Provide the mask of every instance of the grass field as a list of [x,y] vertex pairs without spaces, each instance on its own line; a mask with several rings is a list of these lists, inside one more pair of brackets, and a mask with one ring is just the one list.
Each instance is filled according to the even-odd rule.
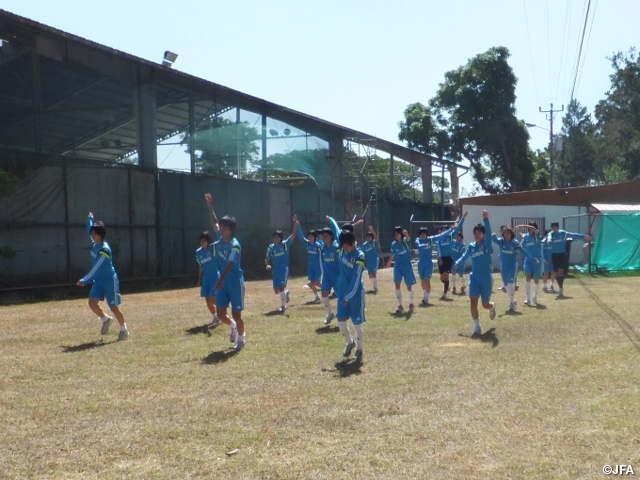
[[[364,363],[360,367],[342,360],[343,339],[336,329],[322,327],[323,307],[303,304],[312,297],[300,278],[291,279],[292,303],[285,315],[267,314],[279,305],[269,282],[249,282],[246,301],[247,349],[232,355],[226,327],[206,331],[209,316],[196,288],[125,296],[124,309],[132,337],[116,344],[117,329],[100,339],[98,321],[92,318],[85,299],[5,306],[0,308],[0,478],[77,479],[83,478],[180,479],[399,479],[571,479],[604,478],[603,465],[631,464],[640,476],[640,315],[640,278],[601,278],[582,275],[565,283],[565,301],[541,292],[539,308],[522,306],[523,288],[517,291],[520,315],[505,315],[507,296],[497,291],[498,316],[493,322],[483,313],[483,330],[493,329],[480,340],[468,338],[472,329],[467,296],[443,303],[435,294],[432,307],[418,308],[412,316],[394,316],[395,300],[389,269],[380,272],[381,293],[368,296]],[[434,282],[434,292],[441,292],[441,282]]]

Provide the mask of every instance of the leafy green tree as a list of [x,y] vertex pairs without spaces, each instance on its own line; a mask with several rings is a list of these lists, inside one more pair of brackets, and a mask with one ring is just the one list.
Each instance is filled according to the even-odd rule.
[[550,188],[549,154],[548,148],[543,150],[531,151],[530,150],[529,155],[534,166],[534,171],[531,185],[531,189],[538,190],[546,189]]
[[515,117],[515,90],[517,79],[508,63],[509,51],[503,47],[495,47],[469,60],[467,64],[445,74],[445,79],[436,95],[427,105],[411,104],[405,111],[405,121],[400,123],[400,139],[407,142],[409,146],[429,154],[457,161],[466,159],[470,162],[474,178],[487,193],[497,193],[530,189],[535,168],[529,155],[528,144],[529,135],[523,122]]
[[[229,176],[238,176],[245,172],[258,161],[259,143],[261,137],[257,128],[250,126],[247,122],[236,123],[226,119],[217,117],[201,123],[196,127],[193,143],[197,158],[196,163],[198,172]],[[189,145],[190,135],[186,133],[182,141],[182,145]]]
[[611,81],[611,88],[607,93],[607,97],[596,105],[595,112],[598,137],[596,147],[602,163],[603,177],[628,179],[637,178],[640,174],[640,55],[632,48],[626,55],[620,52],[610,58],[614,72],[610,77]]
[[585,186],[594,183],[601,177],[596,160],[596,150],[594,144],[595,126],[592,121],[586,107],[582,107],[578,101],[574,99],[568,105],[567,112],[562,121],[563,125],[560,136],[562,140],[562,150],[559,155],[556,165],[556,180],[559,187],[570,187]]

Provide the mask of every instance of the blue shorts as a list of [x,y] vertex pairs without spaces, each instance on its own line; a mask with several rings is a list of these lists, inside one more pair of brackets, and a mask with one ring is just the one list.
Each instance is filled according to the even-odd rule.
[[287,266],[287,268],[283,270],[272,270],[273,280],[273,286],[274,290],[278,290],[281,287],[287,287],[288,275],[289,270]]
[[534,261],[527,258],[524,263],[523,268],[524,273],[528,275],[531,274],[533,278],[538,279],[542,277],[542,264]]
[[365,295],[364,288],[362,285],[356,294],[349,301],[346,306],[343,304],[343,300],[339,295],[337,306],[337,315],[338,319],[350,319],[354,325],[360,325],[366,321],[365,314]]
[[217,308],[228,308],[230,302],[231,304],[232,313],[244,310],[244,302],[245,286],[243,278],[231,278],[227,277],[224,282],[221,289],[216,292],[217,304]]
[[114,274],[112,278],[94,279],[89,298],[91,299],[106,300],[109,307],[116,307],[121,304],[121,297],[119,285],[119,279],[117,274]]
[[376,262],[374,263],[375,262],[368,263],[366,264],[367,270],[368,275],[370,276],[376,273],[378,269],[378,260],[376,257]]
[[316,282],[321,280],[322,274],[321,266],[317,263],[309,263],[308,266],[308,280]]
[[338,279],[337,274],[335,277],[327,274],[327,272],[324,272],[321,285],[321,291],[324,291],[329,292],[332,288],[335,292],[337,288],[337,283]]
[[493,281],[491,274],[480,276],[472,271],[469,278],[469,297],[481,297],[483,302],[488,302],[490,299],[492,291]]
[[543,273],[552,273],[553,269],[553,265],[552,264],[551,259],[547,259],[549,260],[544,260],[543,271]]
[[200,296],[204,298],[205,297],[216,297],[215,286],[217,282],[217,280],[213,282],[209,281],[210,280],[204,281],[204,279],[201,283],[201,285]]
[[394,283],[401,282],[404,277],[405,285],[410,286],[416,284],[416,279],[411,265],[407,266],[399,266],[398,264],[394,264]]
[[516,269],[514,265],[513,267],[507,268],[509,269],[502,270],[501,274],[504,285],[506,285],[510,283],[515,283],[516,281]]
[[418,270],[419,276],[421,280],[430,279],[433,273],[433,262],[430,258],[428,261],[418,262]]

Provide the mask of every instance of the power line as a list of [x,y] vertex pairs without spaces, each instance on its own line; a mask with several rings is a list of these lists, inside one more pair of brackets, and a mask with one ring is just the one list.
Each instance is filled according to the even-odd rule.
[[532,49],[529,28],[528,23],[528,19],[526,7],[526,2],[527,1],[523,0],[523,4],[525,20],[528,42],[530,57],[531,64],[532,74],[534,84],[534,88],[536,99],[536,101],[539,105],[539,98],[537,88],[537,83],[535,75],[535,70],[532,52]]
[[[571,0],[567,0],[567,7],[565,13],[565,24],[563,34],[562,46],[560,51],[561,53],[560,64],[558,72],[558,80],[555,97],[556,102],[558,97],[560,88],[561,78],[563,78],[562,71],[565,55],[566,57],[565,46],[565,41],[567,36],[567,32],[569,28],[569,20],[571,13]],[[566,74],[565,77],[565,86],[566,84]],[[567,47],[569,42],[566,42]]]
[[547,0],[546,5],[546,10],[547,32],[548,68],[549,90],[549,98],[551,98],[552,92],[552,84],[551,61],[551,53],[550,34],[550,30],[549,7],[549,0]]
[[585,48],[585,58],[582,63],[582,66],[580,70],[578,77],[577,87],[579,88],[582,75],[584,70],[584,66],[586,62],[586,53],[588,49],[589,43],[594,21],[598,3],[598,0],[596,0],[594,6],[591,18],[591,22],[589,28],[589,33],[587,37],[587,40]]
[[576,63],[575,68],[575,72],[572,89],[571,91],[570,100],[573,100],[575,91],[576,84],[580,67],[580,63],[581,57],[586,31],[588,20],[591,3],[591,0],[588,0],[585,17],[578,54]]

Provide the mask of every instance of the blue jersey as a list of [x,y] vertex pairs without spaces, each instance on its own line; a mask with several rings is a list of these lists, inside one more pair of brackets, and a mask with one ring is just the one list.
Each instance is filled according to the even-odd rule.
[[338,259],[340,248],[337,242],[334,240],[330,247],[323,243],[320,249],[321,253],[322,266],[323,270],[323,275],[327,275],[333,278],[337,279],[339,274],[339,268]]
[[457,234],[461,232],[464,222],[464,216],[459,222],[455,229],[450,229],[440,234],[435,236],[438,240],[436,242],[438,253],[438,257],[442,258],[445,257],[451,257],[452,245],[455,241]]
[[273,270],[278,272],[286,270],[289,266],[289,251],[293,240],[291,236],[280,242],[279,246],[274,243],[270,244],[267,250],[266,255],[267,258],[271,258],[273,263]]
[[375,239],[371,241],[366,241],[362,246],[362,251],[364,252],[365,256],[366,265],[368,269],[377,269],[379,264],[378,247],[377,242]]
[[361,277],[365,267],[365,254],[360,248],[356,247],[353,251],[348,253],[343,249],[340,250],[339,259],[339,267],[340,269],[338,283],[338,291],[341,299],[347,301],[355,297],[365,287]]
[[552,256],[552,245],[548,238],[544,238],[541,242],[542,246],[542,250],[543,258],[546,261],[550,261],[550,260]]
[[458,242],[456,241],[452,243],[451,250],[451,255],[452,259],[454,262],[458,260],[463,254],[465,248],[465,244],[464,241]]
[[503,238],[499,238],[494,234],[492,234],[491,241],[500,247],[500,261],[502,270],[508,270],[515,269],[517,262],[517,252],[519,251],[529,258],[534,258],[523,249],[518,241],[514,238],[509,241]]
[[219,278],[219,272],[216,257],[216,248],[215,243],[210,243],[205,250],[201,247],[196,250],[196,262],[201,266],[202,281],[213,283],[217,282]]
[[448,229],[446,231],[436,235],[426,237],[424,240],[419,236],[415,239],[415,243],[418,250],[418,258],[420,263],[428,261],[428,262],[432,262],[432,256],[433,246],[442,241],[448,241],[446,240],[455,230],[453,229]]
[[537,233],[532,234],[528,232],[523,238],[521,244],[524,250],[532,257],[541,260],[543,256],[542,251],[542,245],[540,237]]
[[[485,235],[485,239],[478,244],[477,242],[473,242],[467,246],[462,255],[455,264],[457,267],[464,263],[467,258],[471,258],[472,270],[472,275],[487,275],[490,277],[492,273],[492,260],[491,256],[493,252],[491,242]],[[485,232],[491,232],[490,224],[488,219],[484,219]]]
[[106,279],[111,280],[116,273],[113,263],[112,256],[112,252],[107,242],[95,243],[91,237],[90,232],[93,225],[93,218],[89,217],[87,221],[87,231],[91,244],[92,268],[88,274],[83,277],[80,281],[84,284],[90,283],[94,280],[99,280]]
[[220,275],[225,270],[228,262],[232,262],[232,267],[228,273],[228,277],[232,278],[241,279],[243,278],[243,272],[241,268],[241,247],[236,238],[233,238],[226,244],[222,238],[215,243],[215,247],[217,254],[217,264]]
[[303,243],[305,244],[307,253],[307,259],[309,264],[317,265],[320,266],[320,249],[322,242],[316,239],[315,243],[308,240],[304,234],[302,229],[298,223],[298,236]]
[[585,234],[567,232],[563,230],[559,230],[556,232],[550,231],[548,238],[551,243],[552,247],[552,253],[556,254],[559,253],[566,253],[566,242],[568,237],[575,239],[585,239]]
[[394,257],[394,267],[402,267],[411,268],[411,250],[409,242],[405,237],[398,243],[395,239],[391,245],[391,253]]

